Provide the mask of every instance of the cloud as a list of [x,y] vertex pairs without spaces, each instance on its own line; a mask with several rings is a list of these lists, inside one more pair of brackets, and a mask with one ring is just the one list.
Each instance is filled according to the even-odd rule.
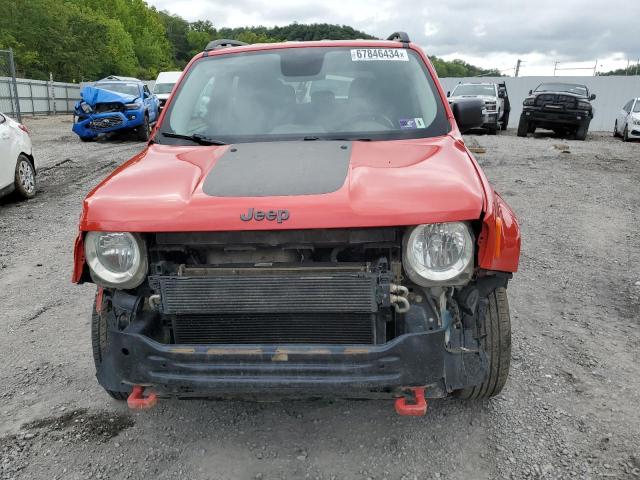
[[410,0],[403,2],[383,0],[326,0],[312,3],[290,0],[235,0],[231,2],[215,0],[148,0],[151,5],[180,15],[190,20],[209,18],[216,26],[283,25],[296,21],[300,23],[324,22],[349,25],[382,38],[397,30],[404,30],[430,54],[447,57],[455,52],[462,59],[502,58],[534,58],[552,66],[554,61],[571,62],[594,62],[597,58],[607,62],[615,58],[640,58],[640,36],[635,34],[640,16],[640,2],[636,1],[615,5],[619,0],[542,0],[532,1],[464,0],[450,0],[425,4],[424,0]]

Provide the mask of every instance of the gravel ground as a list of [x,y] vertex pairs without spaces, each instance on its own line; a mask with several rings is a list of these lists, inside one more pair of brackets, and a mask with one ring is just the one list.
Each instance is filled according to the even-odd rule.
[[513,331],[512,373],[503,394],[489,401],[463,402],[452,400],[433,401],[425,418],[398,418],[390,402],[327,401],[270,403],[162,400],[152,411],[135,413],[107,397],[95,381],[89,339],[89,319],[94,290],[91,285],[75,286],[70,283],[72,245],[83,196],[113,168],[142,148],[142,144],[125,139],[82,144],[70,131],[71,119],[61,117],[29,120],[40,173],[38,197],[30,202],[0,201],[0,453],[0,479],[174,478],[211,479],[355,479],[640,478],[640,332],[640,238],[638,234],[640,195],[640,144],[626,144],[605,134],[592,134],[585,143],[543,136],[521,139],[510,132],[496,136],[468,136],[468,143],[487,150],[477,155],[491,181],[518,213],[523,231],[521,270],[509,286]]

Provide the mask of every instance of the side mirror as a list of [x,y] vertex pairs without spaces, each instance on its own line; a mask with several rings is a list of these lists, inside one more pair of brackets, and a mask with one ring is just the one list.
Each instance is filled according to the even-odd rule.
[[450,93],[452,92],[448,91],[447,90],[446,96],[449,97],[450,97]]
[[501,88],[498,92],[498,97],[501,98],[505,98],[506,96],[506,91],[502,89]]
[[589,100],[595,100],[596,98],[596,94],[591,94],[589,98]]
[[532,95],[533,91],[534,90],[529,90],[529,95]]
[[458,127],[462,133],[474,128],[478,128],[482,126],[484,122],[483,113],[484,101],[479,99],[462,99],[454,102],[451,106]]
[[1,113],[0,115],[0,124],[1,124],[5,123],[6,119]]
[[146,99],[150,97],[150,94],[146,92],[143,92],[143,98]]

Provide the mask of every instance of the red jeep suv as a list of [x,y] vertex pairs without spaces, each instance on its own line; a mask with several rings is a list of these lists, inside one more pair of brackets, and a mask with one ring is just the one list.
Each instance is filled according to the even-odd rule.
[[168,101],[148,146],[101,182],[85,199],[75,248],[74,283],[91,282],[98,285],[92,320],[92,342],[98,381],[111,396],[143,409],[162,397],[331,396],[393,399],[400,414],[423,415],[427,398],[456,395],[467,399],[499,394],[507,379],[510,359],[510,323],[506,287],[519,261],[520,233],[513,212],[492,187],[464,143],[460,132],[483,123],[481,101],[456,102],[450,109],[429,58],[400,31],[385,41],[328,41],[249,45],[229,40],[213,41],[189,63]]

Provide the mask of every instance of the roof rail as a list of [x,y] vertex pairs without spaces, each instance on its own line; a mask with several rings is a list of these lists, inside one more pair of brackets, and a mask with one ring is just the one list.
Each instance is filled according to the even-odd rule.
[[248,45],[247,43],[236,40],[228,39],[219,39],[209,42],[206,47],[205,51],[215,50],[217,49],[224,48],[241,46]]
[[399,41],[403,43],[410,43],[411,41],[407,33],[405,32],[398,31],[391,34],[387,39],[387,40],[392,41]]

